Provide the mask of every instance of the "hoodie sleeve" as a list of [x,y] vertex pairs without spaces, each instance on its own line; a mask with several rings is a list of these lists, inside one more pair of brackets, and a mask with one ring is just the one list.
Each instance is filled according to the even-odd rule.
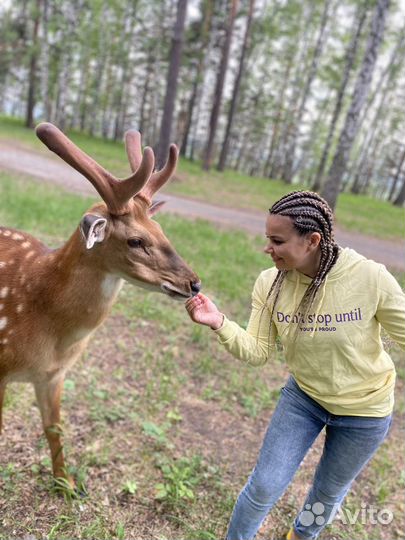
[[376,318],[392,339],[397,342],[402,349],[405,349],[405,295],[395,278],[382,266],[380,270],[378,289],[380,293],[378,306],[377,307]]
[[256,282],[252,294],[252,304],[250,317],[246,330],[242,328],[235,322],[228,320],[225,316],[223,324],[216,332],[220,343],[234,356],[244,362],[255,366],[259,366],[265,364],[274,350],[275,346],[275,339],[277,331],[273,322],[270,322],[270,315],[267,303],[267,295],[273,279],[269,279],[269,272],[274,273],[268,270],[261,273]]

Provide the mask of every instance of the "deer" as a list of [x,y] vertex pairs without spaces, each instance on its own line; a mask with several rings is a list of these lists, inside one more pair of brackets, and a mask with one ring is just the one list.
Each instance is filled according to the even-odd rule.
[[152,218],[164,203],[152,198],[174,173],[178,158],[178,150],[175,144],[170,145],[168,158],[162,170],[154,171],[154,151],[148,146],[142,151],[140,132],[129,130],[125,135],[125,146],[132,174],[125,179],[115,177],[78,147],[52,123],[44,122],[37,126],[36,134],[47,147],[84,176],[94,187],[102,199],[85,212],[71,237],[59,249],[51,249],[29,234],[12,228],[0,227],[0,433],[2,424],[2,412],[5,389],[9,382],[19,381],[33,384],[44,431],[50,450],[54,479],[68,482],[73,489],[75,482],[66,469],[63,446],[63,430],[61,425],[60,404],[65,374],[80,357],[94,332],[105,320],[124,282],[165,294],[174,299],[183,301],[199,292],[201,283],[197,275],[176,252],[157,221]]

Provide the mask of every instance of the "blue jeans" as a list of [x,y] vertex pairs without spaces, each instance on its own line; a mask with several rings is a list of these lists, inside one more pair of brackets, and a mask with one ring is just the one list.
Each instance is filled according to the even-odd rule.
[[386,436],[393,416],[381,417],[340,416],[332,415],[301,390],[291,375],[283,390],[265,436],[256,466],[239,496],[234,508],[227,534],[227,540],[250,540],[255,536],[262,522],[272,507],[283,494],[303,459],[322,429],[326,426],[326,437],[322,456],[316,470],[312,486],[301,510],[294,522],[294,530],[299,537],[311,539],[316,538],[337,511],[352,482],[370,459]]

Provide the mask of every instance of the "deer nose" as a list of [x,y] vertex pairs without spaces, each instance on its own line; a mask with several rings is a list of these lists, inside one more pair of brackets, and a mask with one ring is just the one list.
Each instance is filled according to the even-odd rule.
[[194,296],[200,292],[201,286],[201,282],[199,281],[197,282],[191,282],[191,287],[192,295]]

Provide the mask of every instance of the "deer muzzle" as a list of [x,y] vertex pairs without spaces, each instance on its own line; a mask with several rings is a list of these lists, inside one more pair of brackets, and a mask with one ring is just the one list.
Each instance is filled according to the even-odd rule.
[[187,299],[198,294],[201,288],[201,281],[195,282],[190,282],[190,290],[191,291],[187,292],[176,287],[168,281],[164,281],[161,285],[161,288],[164,293],[173,298],[181,301],[182,300]]

